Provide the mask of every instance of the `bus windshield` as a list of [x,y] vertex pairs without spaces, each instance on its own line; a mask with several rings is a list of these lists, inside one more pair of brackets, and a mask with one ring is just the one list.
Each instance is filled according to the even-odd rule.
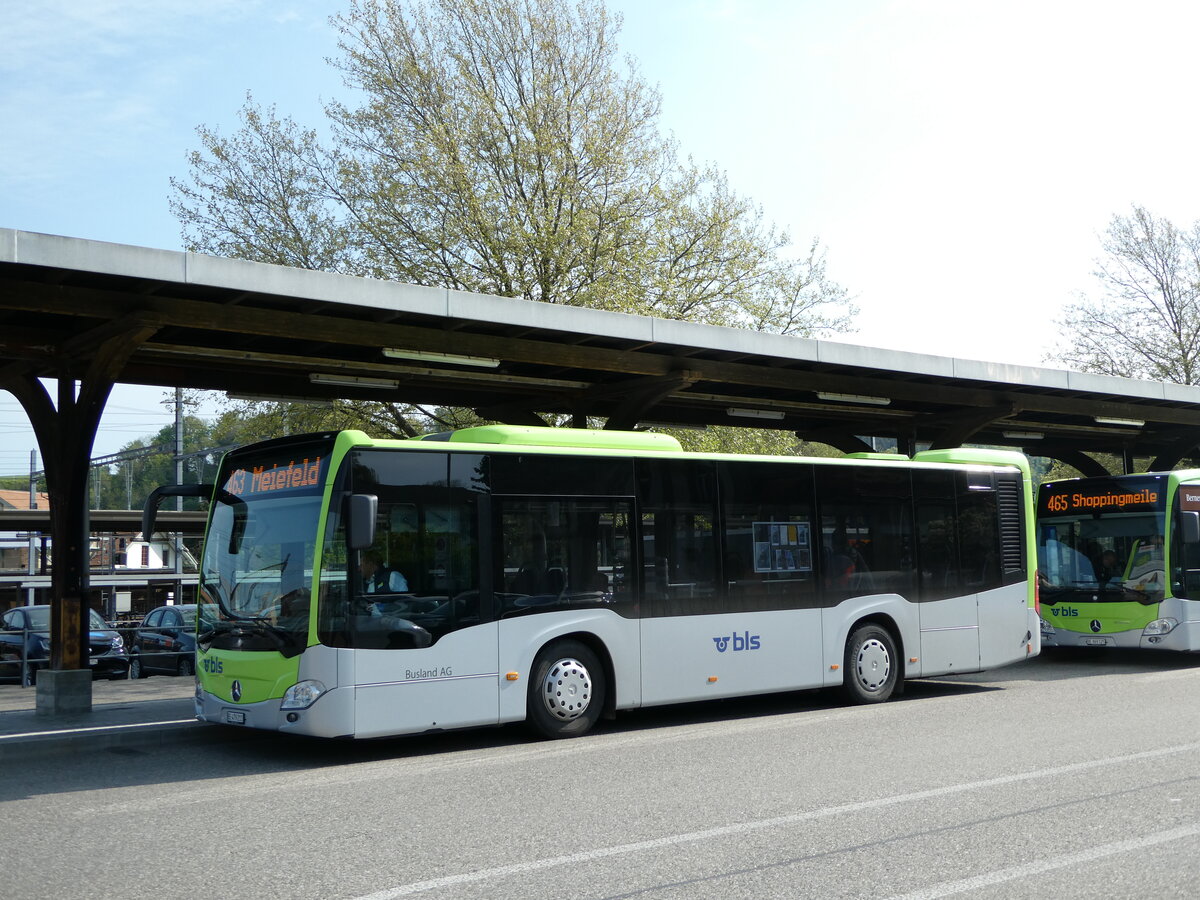
[[307,643],[309,598],[327,458],[326,447],[299,452],[291,445],[276,451],[227,459],[219,479],[201,568],[200,587],[200,640],[225,649],[276,649],[288,656],[301,652]]
[[1154,485],[1144,487],[1123,482],[1119,490],[1094,488],[1085,492],[1069,482],[1043,486],[1039,504],[1038,551],[1042,601],[1052,604],[1060,600],[1114,602],[1134,600],[1148,604],[1162,601],[1166,581],[1162,492]]

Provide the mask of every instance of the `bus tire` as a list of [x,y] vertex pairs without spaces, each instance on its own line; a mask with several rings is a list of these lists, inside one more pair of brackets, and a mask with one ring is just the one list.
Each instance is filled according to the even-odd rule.
[[887,629],[875,623],[866,623],[854,629],[847,640],[844,663],[843,693],[850,702],[857,704],[866,704],[882,702],[890,698],[895,690],[899,676],[899,660],[894,639]]
[[593,727],[602,714],[606,688],[602,664],[596,654],[583,643],[573,640],[561,640],[544,647],[535,658],[531,673],[527,702],[527,723],[539,735],[550,738],[563,738],[583,735]]

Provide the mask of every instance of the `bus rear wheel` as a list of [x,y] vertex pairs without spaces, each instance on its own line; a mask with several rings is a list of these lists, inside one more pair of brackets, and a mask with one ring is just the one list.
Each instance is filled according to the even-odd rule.
[[606,689],[603,668],[598,657],[589,647],[579,641],[564,640],[548,645],[539,652],[532,667],[527,704],[527,722],[534,731],[544,737],[559,738],[579,736],[590,730],[599,719],[603,709]]
[[845,650],[843,692],[849,701],[858,704],[884,702],[895,692],[899,677],[899,662],[894,639],[887,629],[877,624],[869,623],[855,629],[848,638]]

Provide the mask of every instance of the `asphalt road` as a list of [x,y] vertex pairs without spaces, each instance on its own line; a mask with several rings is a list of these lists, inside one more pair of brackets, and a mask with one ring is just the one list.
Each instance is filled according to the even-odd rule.
[[163,748],[115,748],[88,756],[31,761],[0,773],[0,880],[7,898],[184,897],[394,898],[673,898],[1200,897],[1200,656],[1054,654],[989,674],[910,684],[903,700],[875,707],[843,707],[834,696],[813,692],[637,711],[577,741],[543,742],[512,728],[354,744],[282,739]]

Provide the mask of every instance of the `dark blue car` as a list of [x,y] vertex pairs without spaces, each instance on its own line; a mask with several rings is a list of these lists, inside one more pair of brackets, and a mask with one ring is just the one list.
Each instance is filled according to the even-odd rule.
[[[35,684],[37,671],[48,667],[50,660],[50,608],[47,604],[11,608],[0,616],[0,678],[19,679],[20,683],[27,686]],[[89,662],[94,676],[116,679],[126,677],[129,664],[123,641],[119,633],[111,629],[94,610],[89,610]]]
[[197,605],[169,605],[153,609],[140,623],[131,638],[129,650],[129,677],[133,679],[142,678],[153,672],[194,676],[195,665]]

